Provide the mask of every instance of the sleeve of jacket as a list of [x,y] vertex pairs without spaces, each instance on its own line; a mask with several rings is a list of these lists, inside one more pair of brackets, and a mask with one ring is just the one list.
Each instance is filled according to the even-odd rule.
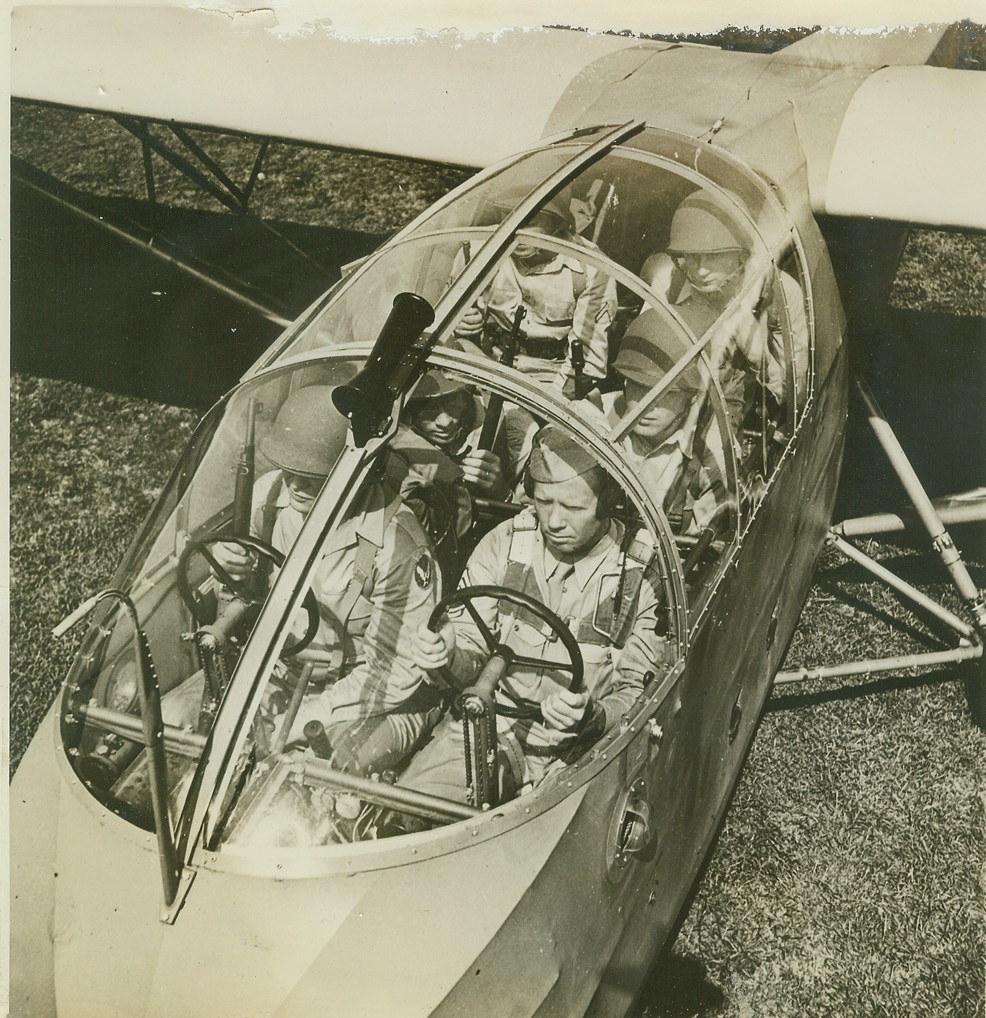
[[362,659],[359,665],[326,692],[333,708],[359,704],[364,716],[399,707],[419,685],[424,677],[410,655],[410,634],[426,621],[437,601],[438,583],[437,567],[424,534],[410,510],[403,506],[391,521],[385,534],[383,546],[374,559],[371,595],[372,611],[362,644]]
[[606,273],[592,265],[586,265],[586,285],[576,303],[570,339],[582,341],[585,360],[585,375],[597,379],[604,379],[608,371],[608,342],[609,330],[615,316],[617,305],[617,294],[615,281]]

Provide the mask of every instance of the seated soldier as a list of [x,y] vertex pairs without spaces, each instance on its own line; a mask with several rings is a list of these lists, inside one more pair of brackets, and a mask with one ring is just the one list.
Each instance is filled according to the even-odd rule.
[[[641,481],[656,501],[662,504],[674,530],[680,534],[695,534],[709,524],[729,501],[725,480],[725,466],[721,434],[709,414],[706,388],[697,365],[685,370],[633,426],[621,442],[628,458],[636,467]],[[688,344],[667,323],[659,312],[648,308],[630,325],[613,368],[623,382],[623,390],[604,394],[592,401],[603,409],[610,429],[630,413],[676,362],[690,350]]]
[[[737,294],[749,283],[750,255],[755,249],[754,240],[725,201],[709,191],[695,191],[684,199],[672,217],[667,254],[650,255],[640,272],[641,278],[668,302],[679,307],[699,337],[720,317]],[[714,359],[734,429],[738,432],[748,411],[756,400],[755,384],[762,385],[773,401],[776,418],[781,418],[781,410],[804,400],[809,352],[804,296],[798,282],[786,272],[771,270],[743,307],[728,339]],[[789,325],[794,363],[793,377],[789,371],[789,359],[784,337],[785,317]]]
[[[450,377],[437,368],[424,374],[409,395],[401,416],[402,429],[390,447],[408,462],[409,474],[420,476],[420,483],[428,484],[435,475],[430,465],[435,460],[428,450],[437,450],[457,467],[462,482],[475,494],[500,500],[507,494],[508,485],[504,478],[503,463],[506,455],[502,440],[493,442],[494,450],[479,447],[485,419],[485,408],[482,400],[466,382]],[[437,463],[434,469],[446,474],[445,463]]]
[[[575,385],[575,370],[571,357],[571,342],[579,341],[584,359],[584,375],[580,389],[602,382],[608,370],[608,330],[617,309],[616,285],[612,277],[568,254],[557,253],[522,238],[501,265],[489,289],[463,317],[454,334],[488,349],[510,333],[519,306],[526,308],[514,365],[544,382],[572,392]],[[595,250],[594,244],[574,233],[574,221],[566,202],[559,197],[551,200],[523,229],[573,242],[583,248]]]
[[[437,576],[430,544],[414,514],[383,483],[370,481],[326,543],[311,583],[321,615],[317,632],[310,645],[288,660],[293,673],[312,664],[310,688],[294,725],[295,733],[313,718],[325,724],[335,766],[363,775],[397,766],[441,717],[442,699],[409,658],[405,633],[426,621],[437,600]],[[344,447],[348,425],[332,404],[330,386],[310,386],[293,392],[280,408],[269,434],[261,442],[261,452],[279,468],[260,477],[255,487],[252,533],[287,555],[327,477]],[[213,545],[215,560],[236,582],[248,579],[256,565],[255,554],[232,541]]]
[[406,402],[397,432],[391,441],[385,463],[385,477],[412,508],[430,536],[445,579],[457,578],[461,569],[460,548],[473,523],[473,495],[499,500],[509,499],[510,493],[501,465],[507,457],[504,428],[498,428],[491,442],[497,451],[482,448],[486,411],[482,400],[467,383],[433,368],[419,380]]
[[[663,592],[653,561],[653,545],[647,537],[630,534],[611,515],[617,493],[614,482],[586,449],[552,424],[539,431],[527,470],[534,505],[487,533],[470,557],[461,585],[494,584],[531,595],[562,618],[579,644],[585,663],[585,692],[571,692],[563,670],[519,664],[508,671],[496,690],[499,800],[507,799],[576,758],[620,721],[640,694],[647,674],[664,667],[668,654]],[[420,666],[433,674],[443,669],[466,688],[489,654],[477,628],[463,617],[445,623],[437,634],[422,624],[412,635],[413,655]],[[462,723],[448,718],[413,759],[399,781],[401,785],[460,801],[466,800]],[[476,606],[487,626],[521,656],[564,662],[567,654],[541,621],[505,602],[483,599]],[[518,705],[540,704],[541,719],[518,715]]]

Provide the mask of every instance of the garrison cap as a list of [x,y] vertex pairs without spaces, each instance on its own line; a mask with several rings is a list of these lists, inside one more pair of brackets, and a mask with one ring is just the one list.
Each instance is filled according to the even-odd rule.
[[[654,308],[646,310],[631,323],[623,339],[613,367],[622,377],[649,387],[654,385],[662,377],[692,348],[684,334]],[[685,383],[697,386],[699,382],[698,369],[691,368],[682,376]]]
[[328,475],[345,447],[348,433],[348,421],[336,408],[332,400],[333,386],[314,385],[299,389],[289,395],[278,411],[270,431],[261,442],[262,452],[276,466],[291,473],[314,477],[323,477]]
[[752,243],[745,229],[740,226],[736,213],[723,199],[709,191],[699,190],[687,196],[681,203],[673,215],[668,246],[669,254],[697,254],[727,251],[751,251]]
[[595,456],[574,438],[554,424],[548,424],[539,430],[535,436],[527,470],[530,480],[541,483],[559,483],[603,469]]

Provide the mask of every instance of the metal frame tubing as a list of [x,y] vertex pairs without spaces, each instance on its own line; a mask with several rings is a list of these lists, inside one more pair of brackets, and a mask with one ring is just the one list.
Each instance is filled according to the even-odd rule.
[[865,383],[857,378],[856,387],[866,407],[870,426],[931,538],[932,546],[940,556],[973,616],[980,633],[986,632],[986,602],[973,581],[939,514],[931,501],[892,429]]
[[847,663],[840,665],[798,669],[776,673],[775,685],[785,685],[817,679],[829,679],[858,676],[867,676],[872,674],[896,671],[911,668],[928,667],[956,663],[981,657],[983,653],[982,644],[966,645],[949,650]]
[[974,627],[899,577],[891,571],[853,545],[836,534],[830,533],[829,540],[843,555],[855,562],[899,593],[943,622],[965,639],[972,640],[976,639],[976,631]]

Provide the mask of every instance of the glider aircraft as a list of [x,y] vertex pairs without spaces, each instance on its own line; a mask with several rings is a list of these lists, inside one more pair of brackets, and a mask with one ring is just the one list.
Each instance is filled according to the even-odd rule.
[[[21,8],[14,12],[13,93],[18,97],[115,114],[152,148],[203,181],[207,175],[160,141],[162,126],[205,127],[359,149],[484,168],[356,265],[298,318],[203,419],[108,589],[95,594],[58,628],[91,621],[62,692],[17,770],[12,798],[12,1014],[27,1016],[276,1016],[487,1013],[491,999],[503,1015],[623,1014],[669,936],[721,821],[773,682],[967,661],[974,719],[986,724],[982,659],[986,609],[945,524],[986,517],[982,492],[932,503],[872,396],[859,386],[868,417],[966,605],[962,618],[867,558],[852,538],[899,525],[897,516],[831,523],[851,383],[839,277],[862,304],[884,300],[898,246],[834,267],[818,220],[986,229],[980,181],[967,167],[983,163],[986,76],[946,68],[946,29],[838,39],[819,32],[770,55],[560,30],[509,34],[491,41],[422,40],[392,49],[315,32],[284,38],[193,10]],[[464,722],[463,794],[457,799],[415,790],[397,768],[364,775],[340,765],[317,728],[295,737],[312,673],[286,683],[322,621],[312,587],[325,547],[386,468],[415,388],[434,375],[470,392],[494,426],[482,440],[492,449],[512,419],[556,427],[586,451],[607,475],[609,514],[646,545],[661,604],[646,638],[662,650],[633,705],[594,744],[514,797],[499,797],[491,770],[504,676],[525,663],[487,626],[485,663],[447,708]],[[546,384],[504,353],[524,332],[521,312],[491,346],[462,340],[464,322],[485,306],[512,257],[528,250],[576,265],[577,286],[601,285],[618,298],[601,327],[609,353],[592,380],[615,392],[613,360],[646,319],[679,351],[617,412],[603,415],[585,383],[587,349],[564,352],[570,388]],[[888,583],[950,635],[935,653],[777,674],[826,540]],[[336,459],[285,555],[248,530],[256,487],[274,470],[279,411],[314,386],[333,387]],[[692,527],[670,508],[629,452],[634,431],[686,379],[691,383],[690,425],[721,458],[723,495],[709,518]],[[699,324],[661,279],[675,214],[687,202],[710,204],[743,236],[746,255],[725,305]],[[444,560],[438,550],[454,524],[436,508],[428,535],[446,572],[441,593],[481,620],[476,604],[510,597],[506,588],[455,589],[472,544],[529,502],[523,486],[471,498],[469,532]],[[562,620],[534,599],[552,653],[532,666],[567,675],[573,689],[598,666]],[[769,326],[753,397],[737,412],[722,361],[749,331]],[[233,541],[272,565],[260,586],[225,573],[216,546]],[[554,235],[535,228],[539,215],[560,207],[574,228]],[[250,189],[224,186],[231,203],[247,206]],[[215,88],[215,53],[223,52],[223,88]],[[339,639],[360,642],[344,616]]]

